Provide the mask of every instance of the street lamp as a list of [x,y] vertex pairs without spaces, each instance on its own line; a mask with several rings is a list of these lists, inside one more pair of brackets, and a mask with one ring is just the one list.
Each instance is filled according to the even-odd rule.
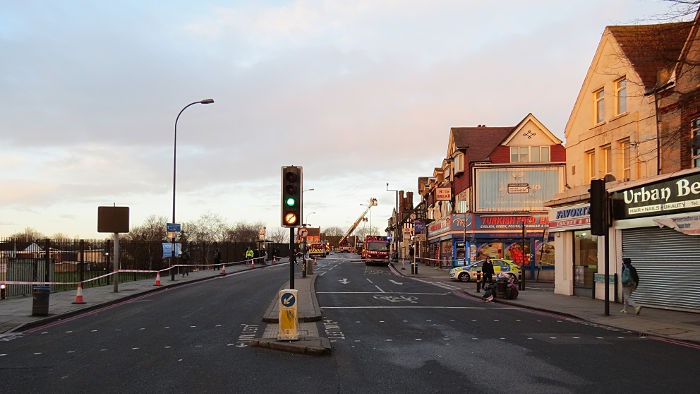
[[[398,237],[399,233],[398,226],[399,217],[398,206],[398,189],[389,189],[389,184],[387,181],[386,186],[386,191],[394,191],[395,193],[396,198],[395,203],[396,203],[395,207],[396,215],[396,223],[394,223],[395,227],[394,232],[393,242],[394,246],[394,251],[397,255],[397,260],[398,258]],[[402,264],[402,269],[406,269],[403,266]]]
[[311,215],[316,213],[317,212],[313,212],[309,213],[306,217],[306,220],[304,222],[305,224],[303,225],[307,226],[309,225],[308,222],[309,215],[310,217]]
[[[173,193],[172,216],[172,223],[176,224],[175,213],[176,179],[176,153],[177,131],[177,125],[180,115],[189,107],[196,104],[210,104],[215,103],[213,99],[209,98],[198,101],[193,102],[185,106],[178,114],[176,118],[174,129],[173,171]],[[175,254],[175,235],[174,233],[172,238],[171,259],[171,266],[173,265],[173,261]],[[175,272],[171,267],[171,280],[175,280]]]

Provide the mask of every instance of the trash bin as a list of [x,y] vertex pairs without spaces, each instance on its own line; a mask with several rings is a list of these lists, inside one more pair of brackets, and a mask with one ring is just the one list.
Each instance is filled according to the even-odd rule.
[[50,286],[33,286],[33,292],[32,316],[47,316],[49,313],[49,297],[51,289]]
[[496,283],[496,298],[506,299],[507,280],[503,279],[499,279]]

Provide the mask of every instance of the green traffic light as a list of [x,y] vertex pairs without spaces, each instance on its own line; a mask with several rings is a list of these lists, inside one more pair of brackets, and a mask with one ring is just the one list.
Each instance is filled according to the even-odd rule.
[[288,197],[286,201],[286,205],[291,207],[295,205],[296,204],[296,200],[292,197]]

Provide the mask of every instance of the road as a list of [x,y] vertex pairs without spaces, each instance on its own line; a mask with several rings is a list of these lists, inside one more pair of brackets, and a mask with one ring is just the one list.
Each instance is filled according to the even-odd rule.
[[450,283],[432,284],[395,275],[388,267],[371,267],[348,261],[321,259],[315,269],[319,275],[317,291],[325,319],[318,324],[320,332],[332,339],[333,351],[330,356],[309,356],[251,347],[247,343],[263,331],[262,314],[288,276],[288,265],[269,267],[164,290],[0,340],[0,380],[3,392],[227,392],[474,392],[627,392],[688,391],[695,379],[690,371],[700,360],[698,350],[651,340],[565,318],[476,300],[457,295]]

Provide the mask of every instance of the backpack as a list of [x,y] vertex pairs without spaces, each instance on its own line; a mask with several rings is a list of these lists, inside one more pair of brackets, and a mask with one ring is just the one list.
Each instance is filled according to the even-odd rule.
[[631,271],[628,267],[623,266],[621,279],[622,281],[623,286],[634,286],[634,281],[632,277]]

